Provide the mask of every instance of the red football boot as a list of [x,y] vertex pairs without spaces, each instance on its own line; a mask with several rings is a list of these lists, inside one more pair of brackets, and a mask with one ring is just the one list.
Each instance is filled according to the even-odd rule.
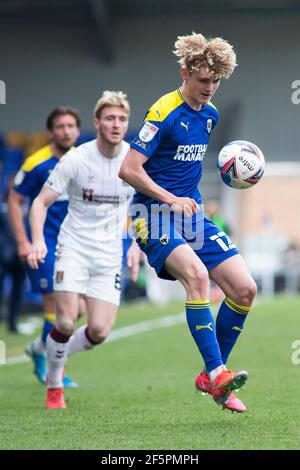
[[[246,407],[241,400],[237,398],[232,391],[226,399],[224,398],[223,402],[218,403],[217,399],[216,402],[221,405],[222,407],[227,409],[233,412],[241,413],[247,411]],[[208,394],[212,395],[212,385],[209,377],[203,370],[197,377],[195,383],[196,389],[200,391],[204,394],[208,393]]]
[[62,388],[49,388],[48,390],[47,388],[46,401],[46,408],[49,409],[63,409],[67,408],[67,406],[64,399],[64,389]]

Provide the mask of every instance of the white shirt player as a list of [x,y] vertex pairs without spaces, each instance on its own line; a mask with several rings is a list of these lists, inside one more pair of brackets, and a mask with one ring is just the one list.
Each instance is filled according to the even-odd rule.
[[61,227],[58,238],[58,247],[69,248],[85,256],[102,257],[106,266],[113,265],[122,258],[122,233],[126,220],[128,208],[134,189],[122,181],[118,176],[120,166],[129,148],[129,144],[123,141],[120,153],[115,158],[107,158],[99,150],[96,144],[96,139],[80,146],[63,156],[45,183],[48,188],[60,195],[67,191],[69,198],[69,204],[68,213]]

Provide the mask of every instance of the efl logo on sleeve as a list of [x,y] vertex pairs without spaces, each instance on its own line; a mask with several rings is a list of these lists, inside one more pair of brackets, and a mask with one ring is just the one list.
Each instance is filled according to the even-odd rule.
[[149,122],[146,122],[142,128],[139,133],[139,138],[144,142],[150,142],[154,137],[158,131],[159,129],[158,127]]

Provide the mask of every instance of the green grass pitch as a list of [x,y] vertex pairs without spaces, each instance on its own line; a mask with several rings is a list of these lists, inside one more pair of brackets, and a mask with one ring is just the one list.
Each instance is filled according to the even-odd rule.
[[[32,373],[31,363],[0,366],[0,449],[183,449],[190,450],[213,449],[300,449],[300,366],[292,363],[292,342],[300,338],[300,298],[289,298],[281,297],[271,301],[261,301],[250,314],[244,331],[228,365],[234,370],[246,369],[249,373],[248,385],[238,395],[248,407],[248,412],[242,415],[233,414],[217,406],[209,396],[203,396],[194,390],[194,379],[202,365],[198,352],[185,324],[156,329],[107,343],[93,351],[78,354],[69,360],[68,373],[81,384],[79,389],[66,391],[67,410],[44,410],[44,387],[38,383]],[[159,310],[148,304],[132,304],[121,308],[115,329],[140,322],[182,312],[183,304],[175,303]],[[6,340],[9,355],[19,355],[24,338],[7,336],[2,326],[0,338]]]

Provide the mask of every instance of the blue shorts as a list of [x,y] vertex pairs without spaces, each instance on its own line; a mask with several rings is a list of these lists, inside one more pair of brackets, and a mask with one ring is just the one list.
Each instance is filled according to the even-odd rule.
[[48,251],[47,255],[45,259],[45,263],[40,263],[38,269],[36,270],[29,267],[27,263],[26,267],[26,271],[31,283],[31,289],[33,293],[38,293],[43,294],[50,293],[54,292],[53,281],[54,270],[55,256],[55,247],[48,247]]
[[155,229],[156,236],[153,237],[154,230],[151,232],[151,224],[143,219],[135,218],[132,223],[135,228],[136,240],[140,248],[146,255],[149,263],[155,270],[158,276],[163,279],[174,280],[173,276],[168,273],[164,266],[166,260],[172,251],[179,245],[188,243],[209,271],[230,257],[240,253],[227,235],[211,221],[206,218],[202,219],[201,226],[202,238],[199,243],[190,242],[190,238],[185,236],[184,232],[178,231],[172,221],[168,234],[165,234],[160,222]]

